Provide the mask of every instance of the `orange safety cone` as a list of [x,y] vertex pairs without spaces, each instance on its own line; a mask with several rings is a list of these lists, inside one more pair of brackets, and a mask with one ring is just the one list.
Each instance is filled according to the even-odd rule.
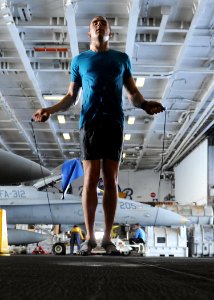
[[6,215],[6,210],[2,209],[0,209],[0,256],[8,256],[10,255],[9,251],[8,240],[7,228]]

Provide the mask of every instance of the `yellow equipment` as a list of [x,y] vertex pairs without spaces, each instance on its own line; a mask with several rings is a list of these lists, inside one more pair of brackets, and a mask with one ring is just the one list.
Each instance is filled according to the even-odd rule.
[[6,210],[2,209],[0,209],[0,256],[7,256],[11,255],[9,253],[8,239],[7,230],[6,213]]

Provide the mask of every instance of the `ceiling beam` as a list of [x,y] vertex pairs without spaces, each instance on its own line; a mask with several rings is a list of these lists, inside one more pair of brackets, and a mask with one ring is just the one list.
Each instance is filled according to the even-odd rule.
[[10,153],[11,151],[11,149],[10,149],[0,135],[0,144],[4,149],[5,150],[9,151]]
[[64,9],[65,17],[67,21],[67,25],[69,36],[70,42],[70,46],[72,57],[73,57],[79,54],[79,48],[78,44],[77,31],[75,15],[76,9],[77,11],[78,4],[70,0],[66,0],[64,4]]
[[138,23],[139,14],[141,9],[142,4],[142,0],[133,0],[130,8],[129,15],[129,20],[128,24],[127,35],[125,51],[130,57],[131,58],[132,58],[135,42],[137,25]]
[[156,41],[156,43],[161,43],[165,32],[166,26],[169,16],[171,9],[171,7],[169,6],[163,6],[165,7],[161,7],[161,11],[162,17],[160,26],[158,34]]
[[[129,57],[131,61],[132,59],[136,36],[136,32],[137,28],[139,15],[141,8],[142,4],[142,0],[132,0],[131,6],[127,8],[129,12],[129,19],[128,23],[127,34],[125,50],[126,53]],[[130,105],[129,101],[126,99],[125,94],[126,94],[124,88],[123,89],[123,101],[124,105],[129,107]]]
[[[76,18],[76,11],[78,7],[78,3],[76,1],[76,3],[70,0],[65,0],[64,7],[64,11],[67,22],[68,31],[69,35],[70,42],[70,46],[72,57],[72,58],[78,55],[79,53],[79,49],[77,33]],[[80,113],[81,108],[81,104],[82,90],[80,90],[78,97],[78,99],[75,105],[75,109]]]
[[[22,125],[17,118],[14,112],[10,107],[6,100],[3,96],[1,92],[0,93],[0,100],[1,106],[5,112],[6,113],[10,116],[16,127],[22,134],[28,143],[29,148],[30,147],[34,154],[38,153],[37,152],[37,150],[34,144],[31,140],[30,136]],[[6,145],[4,142],[6,149],[7,147],[9,151],[9,149]]]
[[[11,38],[18,53],[28,77],[32,84],[37,97],[42,107],[46,107],[45,101],[44,100],[36,77],[32,68],[24,46],[22,41],[19,35],[19,32],[14,22],[12,13],[10,9],[7,4],[7,1],[3,1],[1,0],[0,5],[0,11],[3,17],[5,24],[6,25],[9,32]],[[49,125],[60,150],[63,157],[65,157],[63,153],[63,150],[61,146],[57,136],[55,132],[55,129],[50,119],[47,121]],[[29,118],[31,117],[30,115]]]

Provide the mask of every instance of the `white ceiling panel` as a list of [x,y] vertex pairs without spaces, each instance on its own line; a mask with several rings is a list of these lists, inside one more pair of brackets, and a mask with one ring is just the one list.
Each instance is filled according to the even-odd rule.
[[[89,1],[85,0],[70,1],[56,0],[23,1],[17,0],[0,0],[0,147],[38,162],[30,120],[32,115],[38,107],[51,105],[56,102],[44,100],[44,95],[64,95],[67,91],[70,79],[70,62],[75,55],[89,48],[88,28],[90,20],[96,15],[106,16],[110,22],[113,35],[109,47],[128,53],[132,63],[133,77],[145,77],[145,84],[140,90],[146,99],[159,101],[168,108],[166,112],[156,116],[149,116],[143,111],[133,107],[124,98],[125,132],[131,134],[131,141],[124,141],[124,151],[126,155],[121,164],[121,169],[151,169],[169,171],[208,134],[213,125],[214,55],[214,9],[213,0],[112,0],[108,1],[100,0]],[[65,124],[59,124],[56,116],[52,116],[50,121],[45,124],[33,124],[40,154],[44,165],[50,169],[57,167],[63,161],[80,155],[78,122],[81,103],[81,98],[76,107],[62,113],[65,117]],[[135,116],[136,120],[132,126],[127,124],[128,116]],[[165,143],[163,166],[160,165],[163,149],[163,138]],[[70,140],[64,140],[63,132],[70,134]]]

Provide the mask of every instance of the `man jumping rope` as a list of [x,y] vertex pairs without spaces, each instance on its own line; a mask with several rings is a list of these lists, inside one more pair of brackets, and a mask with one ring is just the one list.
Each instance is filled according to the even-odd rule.
[[118,174],[123,142],[124,115],[122,107],[122,88],[125,86],[128,98],[135,107],[145,110],[145,112],[151,115],[164,111],[164,107],[160,103],[153,101],[146,101],[137,88],[131,70],[131,64],[128,55],[122,52],[109,49],[109,38],[112,36],[109,24],[105,17],[97,16],[92,19],[90,25],[88,35],[90,39],[90,50],[83,52],[72,59],[71,68],[71,80],[68,91],[64,98],[58,103],[50,107],[37,110],[33,117],[36,122],[43,122],[47,120],[51,114],[68,109],[71,105],[75,105],[80,88],[82,87],[83,93],[83,100],[79,123],[81,152],[84,172],[84,180],[82,198],[85,224],[86,228],[86,241],[82,243],[80,251],[90,255],[92,249],[97,246],[94,233],[95,214],[98,201],[97,196],[97,186],[100,175],[101,163],[102,165],[103,179],[104,185],[103,204],[105,223],[105,230],[101,246],[105,249],[108,254],[112,253],[116,251],[116,246],[111,242],[110,235],[115,215],[118,194],[117,187]]

